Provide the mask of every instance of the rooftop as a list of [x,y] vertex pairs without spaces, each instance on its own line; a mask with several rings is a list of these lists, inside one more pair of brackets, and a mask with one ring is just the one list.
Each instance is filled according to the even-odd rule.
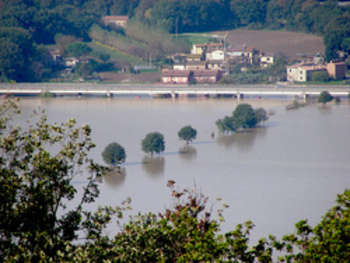
[[126,21],[128,20],[128,16],[105,16],[104,15],[103,20],[108,21]]
[[162,76],[165,77],[188,77],[190,75],[190,71],[186,70],[174,70],[164,69],[162,72]]

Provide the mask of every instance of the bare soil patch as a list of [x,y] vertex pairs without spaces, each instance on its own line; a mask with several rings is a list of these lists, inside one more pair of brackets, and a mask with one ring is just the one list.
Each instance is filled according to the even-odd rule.
[[[322,37],[317,36],[310,34],[292,32],[278,31],[267,31],[245,30],[228,31],[227,41],[232,47],[239,48],[243,46],[258,48],[265,52],[270,52],[275,54],[282,53],[290,59],[295,59],[307,55],[314,55],[317,53],[324,54],[325,47],[324,46]],[[226,33],[220,32],[221,35]]]

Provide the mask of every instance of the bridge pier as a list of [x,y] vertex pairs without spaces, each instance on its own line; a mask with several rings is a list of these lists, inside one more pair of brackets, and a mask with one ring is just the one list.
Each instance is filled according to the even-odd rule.
[[303,93],[303,102],[306,103],[309,97],[309,95],[305,93]]
[[172,100],[173,98],[173,100],[178,98],[178,94],[173,91],[171,91],[171,95],[170,93]]
[[238,90],[236,94],[237,102],[240,103],[240,100],[244,98],[244,94],[241,94]]

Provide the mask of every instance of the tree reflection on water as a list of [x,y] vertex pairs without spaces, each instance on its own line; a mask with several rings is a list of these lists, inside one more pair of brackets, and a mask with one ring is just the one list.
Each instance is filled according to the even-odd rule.
[[165,165],[165,160],[163,156],[152,156],[154,157],[149,156],[145,156],[142,161],[142,167],[145,172],[153,178],[159,178],[163,176],[164,175]]
[[114,188],[118,186],[119,187],[123,185],[125,181],[126,175],[126,169],[123,167],[118,167],[114,169],[105,174],[103,178],[107,185],[114,187]]
[[257,128],[251,129],[238,132],[228,135],[219,135],[217,139],[217,144],[226,148],[227,149],[231,149],[234,145],[240,151],[246,152],[252,150],[254,145],[254,143],[257,137],[262,137],[266,135],[267,129],[266,127],[259,127]]
[[179,155],[182,160],[188,161],[192,161],[196,159],[197,157],[197,152],[196,148],[191,145],[185,145],[179,149]]

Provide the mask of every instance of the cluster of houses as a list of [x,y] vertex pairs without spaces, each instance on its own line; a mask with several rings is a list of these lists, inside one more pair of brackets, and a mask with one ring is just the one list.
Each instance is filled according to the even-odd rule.
[[327,72],[329,77],[335,80],[345,79],[346,75],[346,65],[343,61],[335,62],[337,61],[332,61],[326,64],[322,62],[315,62],[305,61],[300,63],[289,66],[287,66],[287,81],[292,82],[304,82],[312,80],[313,74],[316,72]]
[[223,42],[219,43],[193,44],[190,54],[176,54],[170,57],[173,61],[173,65],[171,69],[162,69],[162,83],[178,84],[199,83],[215,83],[222,77],[224,73],[230,73],[230,64],[259,65],[262,67],[268,67],[274,63],[274,55],[265,53],[257,49],[244,47],[240,48],[236,48],[226,47]]

